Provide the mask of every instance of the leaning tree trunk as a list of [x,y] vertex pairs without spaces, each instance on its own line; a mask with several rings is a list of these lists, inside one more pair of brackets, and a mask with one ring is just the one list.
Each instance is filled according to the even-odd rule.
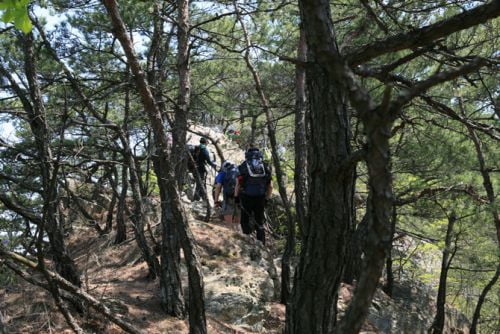
[[[57,174],[58,170],[58,161],[55,161],[50,148],[50,137],[42,95],[37,78],[36,63],[33,46],[33,33],[28,33],[23,39],[25,55],[25,73],[27,78],[32,107],[27,109],[30,127],[34,135],[37,148],[37,153],[41,169],[43,207],[41,224],[38,225],[38,234],[36,243],[39,266],[47,281],[50,292],[58,309],[74,332],[79,334],[83,332],[62,300],[59,289],[47,272],[44,255],[44,236],[46,230],[49,240],[56,268],[56,270],[78,287],[81,282],[72,258],[67,254],[64,242],[63,226],[59,220],[59,198]],[[75,307],[80,310],[82,305],[76,303]],[[60,138],[64,138],[63,131]]]
[[448,219],[448,223],[443,252],[440,276],[439,282],[438,293],[436,301],[436,314],[434,320],[430,329],[428,333],[435,334],[442,334],[444,329],[445,319],[445,311],[446,295],[447,281],[448,271],[451,264],[452,259],[451,248],[453,232],[454,226],[457,219],[453,212]]
[[176,222],[175,231],[179,233],[181,245],[183,249],[188,271],[189,285],[189,312],[190,334],[203,334],[207,332],[204,303],[204,296],[203,277],[200,263],[194,247],[194,240],[191,234],[186,215],[184,213],[177,188],[174,169],[169,159],[167,134],[166,134],[162,116],[146,80],[145,75],[139,63],[131,42],[126,33],[126,29],[118,11],[116,1],[114,0],[102,0],[105,6],[113,26],[113,33],[120,42],[124,51],[132,71],[145,110],[147,114],[153,131],[155,143],[159,153],[158,157],[161,161],[161,166],[165,166],[166,186],[165,190],[169,200],[174,220]]
[[132,192],[132,197],[134,205],[131,216],[135,238],[138,246],[148,266],[149,272],[148,276],[150,279],[154,279],[158,276],[160,268],[158,260],[154,252],[148,244],[144,230],[144,224],[146,217],[144,202],[141,191],[139,182],[139,178],[135,161],[129,142],[125,135],[120,136],[122,143],[124,157],[128,166],[130,177],[130,185]]
[[[483,186],[487,194],[488,201],[492,208],[490,209],[496,230],[497,242],[498,247],[500,247],[500,213],[495,204],[496,197],[495,192],[488,167],[486,165],[485,159],[480,140],[474,129],[469,126],[467,128],[474,145],[480,169],[480,171],[483,181]],[[498,264],[495,275],[485,287],[482,292],[478,300],[474,314],[470,332],[471,334],[475,334],[477,330],[477,326],[479,321],[481,309],[487,294],[492,287],[496,282],[498,280],[500,268],[500,264]],[[500,256],[499,254],[498,263],[500,262]],[[460,99],[460,104],[462,107],[462,102]],[[500,254],[500,250],[497,253]]]
[[[25,71],[29,87],[29,92],[32,102],[22,99],[25,108],[28,115],[30,127],[34,135],[42,180],[42,185],[43,189],[42,194],[44,201],[43,219],[57,271],[65,278],[75,285],[80,286],[81,282],[74,261],[69,255],[65,246],[63,228],[59,222],[58,205],[58,201],[59,197],[57,187],[57,170],[53,164],[53,156],[49,144],[50,140],[49,135],[49,131],[46,119],[46,113],[40,88],[38,84],[34,52],[33,47],[33,35],[30,33],[24,37],[25,55]],[[43,229],[38,233],[44,234]]]
[[106,222],[105,226],[104,233],[107,234],[111,232],[113,227],[113,218],[118,197],[117,192],[113,190],[111,199],[108,208],[106,216]]
[[182,204],[173,179],[173,174],[172,172],[167,187],[169,198],[169,203],[171,207],[174,221],[176,222],[175,229],[179,236],[180,241],[185,259],[188,272],[189,301],[188,299],[189,314],[190,334],[207,334],[205,311],[204,294],[204,286],[202,269],[195,245],[195,241],[189,226],[187,216],[183,209]]
[[480,295],[474,312],[472,321],[470,329],[470,334],[477,334],[478,332],[478,327],[480,316],[481,310],[487,295],[491,289],[496,283],[499,278],[500,274],[500,263],[499,263],[496,270],[495,274],[492,278],[484,288]]
[[291,274],[290,261],[295,251],[295,223],[287,193],[283,175],[283,171],[277,149],[277,141],[270,108],[268,100],[263,88],[260,76],[258,72],[253,65],[250,58],[251,42],[243,20],[240,15],[239,10],[235,2],[235,10],[244,34],[246,45],[246,50],[244,56],[246,64],[252,75],[254,80],[256,90],[258,94],[266,119],[268,134],[271,146],[272,160],[273,162],[280,195],[283,203],[287,219],[287,236],[284,253],[282,259],[282,276],[281,295],[280,299],[283,304],[287,302],[290,294],[291,280]]

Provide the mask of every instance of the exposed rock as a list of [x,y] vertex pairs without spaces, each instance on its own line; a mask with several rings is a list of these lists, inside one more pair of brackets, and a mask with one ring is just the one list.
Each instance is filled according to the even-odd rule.
[[269,303],[276,299],[279,286],[276,271],[272,257],[267,248],[250,236],[241,235],[221,226],[192,221],[191,225],[203,255],[203,261],[206,303],[206,309],[208,314],[228,323],[253,331],[261,331],[269,314]]
[[[381,290],[377,290],[372,302],[366,322],[361,333],[380,333],[389,334],[393,333],[410,334],[426,334],[433,321],[435,312],[434,301],[428,290],[422,287],[412,286],[409,284],[404,286],[400,285],[396,286],[394,296],[392,299]],[[468,334],[470,325],[465,317],[453,309],[447,308],[447,314],[444,333],[459,333]],[[346,303],[348,303],[352,297],[353,287],[348,285],[342,285],[339,295],[339,309],[341,318],[347,307]]]

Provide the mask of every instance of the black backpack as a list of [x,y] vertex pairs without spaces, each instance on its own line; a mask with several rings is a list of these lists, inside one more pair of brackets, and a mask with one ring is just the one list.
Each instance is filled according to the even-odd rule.
[[251,197],[258,197],[265,196],[268,184],[271,179],[271,172],[269,167],[263,160],[263,154],[257,149],[253,149],[246,152],[245,156],[246,160],[244,163],[239,166],[239,173],[243,176],[242,189],[242,193]]
[[227,167],[224,169],[225,175],[222,184],[224,196],[233,197],[234,195],[237,178],[239,174],[239,170],[236,166],[231,164],[231,165]]

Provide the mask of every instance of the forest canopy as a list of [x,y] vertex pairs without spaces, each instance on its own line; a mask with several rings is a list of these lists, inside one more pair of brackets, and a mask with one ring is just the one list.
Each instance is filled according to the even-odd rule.
[[[447,304],[468,317],[470,333],[494,333],[499,328],[500,218],[498,203],[500,160],[500,1],[286,0],[278,1],[42,0],[0,0],[0,167],[0,283],[4,285],[23,279],[48,291],[73,332],[83,332],[77,317],[86,304],[128,333],[141,330],[102,307],[96,296],[81,292],[82,274],[68,243],[74,227],[83,224],[95,232],[95,239],[106,235],[116,246],[134,240],[147,267],[147,278],[158,281],[163,314],[188,319],[190,333],[207,333],[203,270],[183,196],[187,194],[188,143],[193,136],[206,136],[216,152],[219,166],[228,155],[217,140],[195,130],[197,125],[223,134],[243,152],[252,146],[260,148],[272,170],[274,192],[265,212],[279,212],[270,218],[281,266],[279,302],[286,305],[285,333],[358,333],[367,316],[373,296],[379,288],[392,298],[398,286],[426,286],[432,291],[436,309],[430,333],[444,333]],[[341,315],[336,306],[343,283],[356,286],[349,307]],[[152,232],[148,208],[157,198],[160,215]],[[187,266],[189,296],[184,296],[180,265]],[[206,218],[210,218],[214,200],[205,194]],[[42,274],[34,281],[29,279],[34,271]]]

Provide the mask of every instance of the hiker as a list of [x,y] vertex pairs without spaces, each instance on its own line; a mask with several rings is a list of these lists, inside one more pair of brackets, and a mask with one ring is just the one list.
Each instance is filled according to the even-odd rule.
[[198,146],[194,148],[194,152],[192,153],[192,157],[194,162],[194,166],[191,166],[192,170],[190,171],[192,172],[196,182],[196,186],[193,201],[197,201],[204,198],[206,193],[206,177],[207,171],[205,165],[209,165],[215,169],[217,168],[215,162],[212,161],[209,153],[206,146],[208,141],[202,137]]
[[257,148],[250,148],[245,154],[245,161],[238,167],[239,173],[235,189],[235,202],[241,204],[241,227],[244,234],[251,234],[253,231],[250,221],[250,215],[253,215],[255,220],[258,240],[265,244],[264,217],[264,210],[266,202],[270,197],[272,192],[271,171],[267,164],[263,160],[262,152]]
[[[239,172],[238,168],[232,161],[225,161],[215,179],[214,205],[222,208],[222,213],[224,221],[228,226],[236,231],[239,231],[240,217],[239,205],[236,205],[234,196],[237,179]],[[219,196],[222,191],[223,199],[222,204],[219,200]]]

